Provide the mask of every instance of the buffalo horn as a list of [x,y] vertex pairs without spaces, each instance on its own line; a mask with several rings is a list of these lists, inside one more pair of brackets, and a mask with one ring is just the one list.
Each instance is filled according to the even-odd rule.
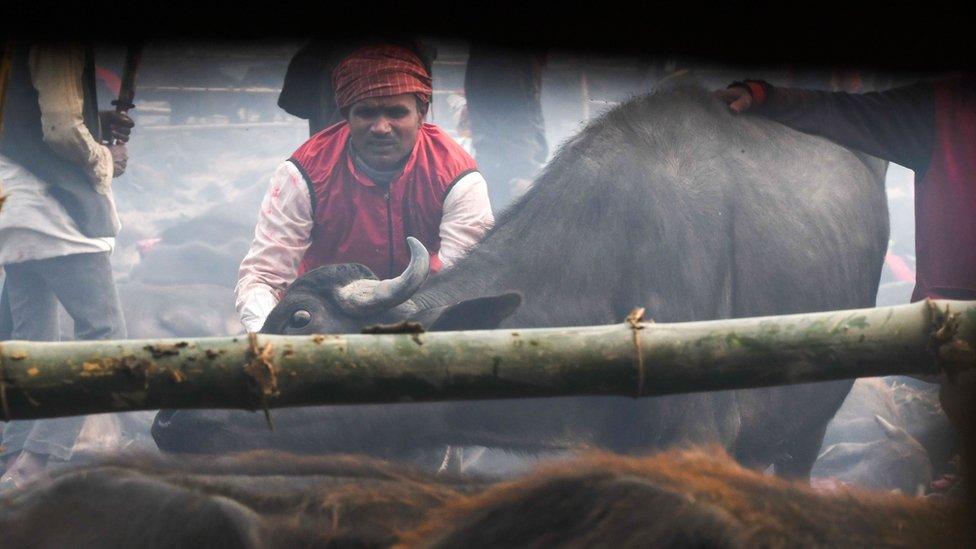
[[395,278],[380,281],[364,279],[353,282],[339,289],[335,295],[337,304],[347,313],[361,315],[392,308],[408,300],[420,287],[426,279],[429,271],[429,253],[420,241],[408,236],[407,241],[411,254],[410,262],[402,274]]

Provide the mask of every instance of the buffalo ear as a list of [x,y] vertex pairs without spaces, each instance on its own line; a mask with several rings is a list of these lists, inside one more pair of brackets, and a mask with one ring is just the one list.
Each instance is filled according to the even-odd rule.
[[485,297],[468,300],[449,306],[441,308],[437,317],[430,324],[429,331],[489,330],[497,328],[501,322],[514,313],[522,303],[522,296],[518,293],[506,293],[497,296]]

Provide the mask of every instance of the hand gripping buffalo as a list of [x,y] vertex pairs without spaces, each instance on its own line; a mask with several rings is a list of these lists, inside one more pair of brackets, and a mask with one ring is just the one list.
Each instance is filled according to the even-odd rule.
[[[363,265],[329,265],[298,278],[269,317],[262,331],[281,334],[352,333],[372,324],[413,320],[432,330],[551,327],[618,323],[636,306],[645,307],[649,318],[666,323],[868,307],[873,306],[888,234],[883,163],[853,153],[825,139],[803,134],[762,118],[733,115],[701,89],[681,88],[640,97],[613,109],[566,143],[522,199],[503,213],[485,239],[454,267],[426,280],[427,252],[413,242],[411,266],[396,280],[380,281]],[[231,451],[270,447],[310,453],[362,452],[382,457],[410,457],[449,445],[477,445],[529,452],[594,446],[618,452],[637,453],[678,443],[719,442],[744,464],[761,468],[772,463],[781,475],[808,477],[827,425],[851,387],[850,380],[767,389],[702,393],[653,398],[578,397],[358,406],[314,407],[275,411],[270,432],[262,415],[238,411],[167,411],[158,416],[153,435],[163,450],[183,452]]]

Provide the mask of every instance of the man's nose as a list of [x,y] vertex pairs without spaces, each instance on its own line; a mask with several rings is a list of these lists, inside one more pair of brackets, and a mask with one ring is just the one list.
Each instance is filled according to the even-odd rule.
[[370,129],[372,133],[381,135],[390,133],[392,131],[392,127],[389,120],[383,116],[379,116],[376,120],[372,125]]

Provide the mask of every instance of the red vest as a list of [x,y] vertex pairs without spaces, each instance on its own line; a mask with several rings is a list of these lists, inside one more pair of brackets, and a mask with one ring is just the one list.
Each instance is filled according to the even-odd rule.
[[976,299],[976,92],[971,79],[953,79],[935,83],[935,122],[933,151],[928,169],[915,186],[916,216],[916,260],[917,284],[912,300],[958,296],[960,290]]
[[413,236],[422,242],[432,254],[432,268],[440,267],[435,255],[440,249],[439,229],[445,196],[460,178],[477,169],[474,159],[449,137],[433,124],[423,124],[418,134],[416,144],[400,175],[391,182],[387,191],[356,170],[348,145],[349,131],[347,122],[340,122],[316,134],[294,152],[290,160],[298,167],[310,188],[313,212],[312,242],[302,260],[298,275],[325,264],[360,263],[368,267],[381,279],[399,275],[409,262],[409,250],[405,242],[406,236]]

